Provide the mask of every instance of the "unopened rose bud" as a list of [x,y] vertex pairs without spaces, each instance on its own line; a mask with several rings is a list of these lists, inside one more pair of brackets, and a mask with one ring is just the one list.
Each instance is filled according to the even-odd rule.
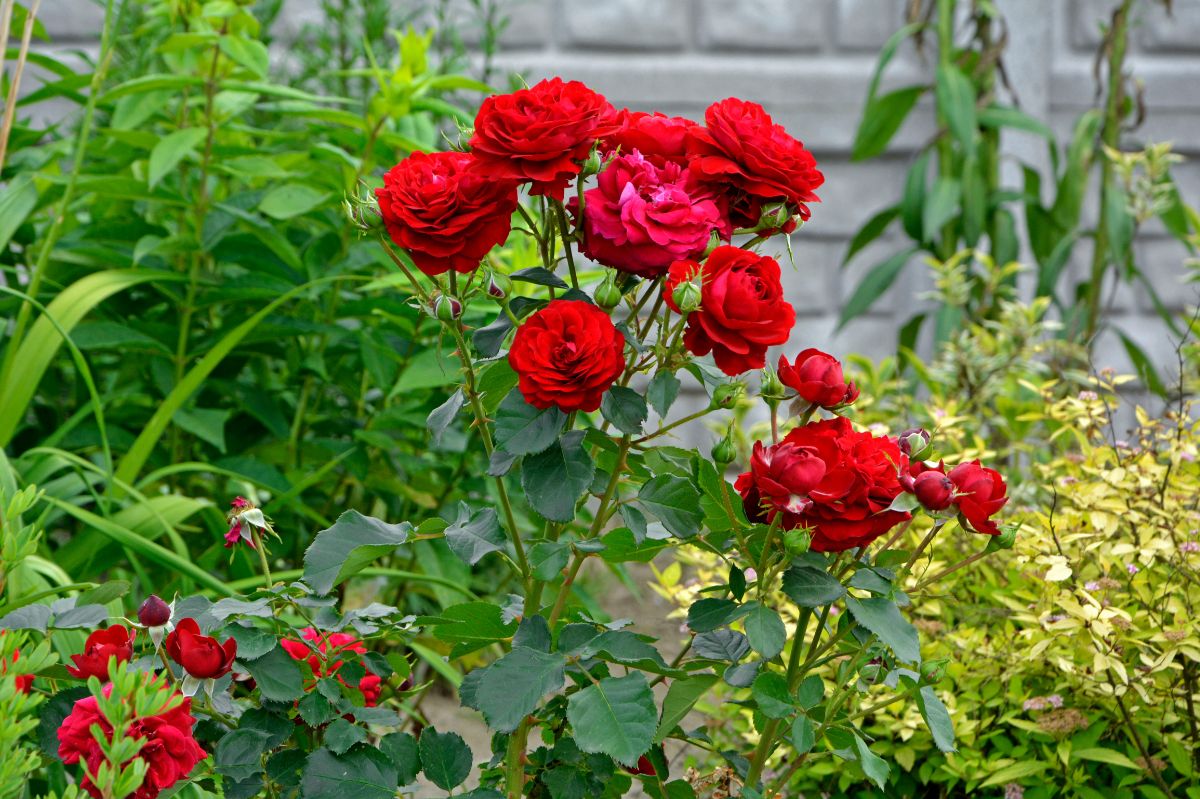
[[1012,549],[1015,544],[1017,530],[1015,526],[1006,526],[1001,528],[999,534],[992,536],[989,541],[986,550],[990,552],[995,551]]
[[795,528],[784,531],[784,545],[787,552],[793,555],[799,555],[809,551],[811,543],[811,534],[807,529],[801,528]]
[[865,681],[869,683],[873,683],[877,681],[880,676],[882,668],[880,663],[876,660],[864,666],[860,669],[860,677]]
[[939,471],[930,470],[921,473],[913,481],[912,491],[920,503],[928,510],[936,512],[944,510],[954,503],[954,485],[946,475]]
[[457,298],[442,294],[438,296],[434,302],[434,316],[438,319],[444,322],[449,322],[459,318],[462,313],[462,304]]
[[171,616],[171,608],[166,602],[156,595],[151,594],[141,605],[137,613],[137,617],[140,624],[148,628],[159,627],[167,624]]
[[487,291],[488,295],[494,299],[501,300],[507,297],[512,292],[512,280],[506,275],[492,271],[489,276],[489,281]]
[[587,158],[582,165],[582,174],[585,178],[599,173],[603,170],[604,163],[603,159],[597,147],[593,147]]
[[736,456],[736,448],[728,432],[724,437],[713,446],[711,450],[711,456],[716,463],[722,467],[726,466],[734,460]]
[[793,217],[792,211],[785,202],[763,205],[756,230],[764,231],[783,229]]
[[785,394],[784,386],[776,372],[768,367],[763,370],[760,387],[760,395],[768,404],[776,405],[784,398]]
[[911,428],[902,432],[897,438],[897,442],[901,451],[911,459],[920,460],[926,455],[931,443],[931,434],[922,428]]
[[710,407],[726,409],[734,406],[739,398],[744,394],[745,386],[739,382],[732,382],[718,386],[713,392]]
[[948,664],[948,660],[943,658],[926,662],[922,664],[921,669],[922,675],[927,682],[932,683],[936,683],[945,678]]
[[601,284],[594,292],[594,299],[599,306],[606,309],[610,309],[615,307],[621,302],[622,296],[621,290],[617,286],[612,273],[609,273]]
[[704,252],[702,257],[706,257],[716,248],[725,244],[725,240],[721,235],[719,231],[715,230],[710,234],[709,242]]
[[672,293],[671,298],[674,305],[681,314],[687,314],[699,309],[702,299],[702,291],[700,286],[695,280],[679,283]]

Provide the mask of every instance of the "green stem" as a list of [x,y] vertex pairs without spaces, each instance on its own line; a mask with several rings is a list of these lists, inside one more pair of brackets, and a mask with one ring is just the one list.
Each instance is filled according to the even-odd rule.
[[256,550],[258,554],[266,589],[270,589],[273,584],[270,568],[263,540],[261,535],[256,528],[252,533],[252,537],[254,541]]
[[[939,66],[951,66],[953,62],[954,47],[953,38],[956,0],[937,0],[937,30]],[[938,172],[941,177],[950,177],[954,175],[953,161],[954,157],[952,138],[949,132],[945,110],[938,107],[937,114],[939,128],[942,132],[937,142]],[[947,222],[943,228],[938,250],[940,259],[944,261],[949,259],[953,254],[957,243],[952,222]]]

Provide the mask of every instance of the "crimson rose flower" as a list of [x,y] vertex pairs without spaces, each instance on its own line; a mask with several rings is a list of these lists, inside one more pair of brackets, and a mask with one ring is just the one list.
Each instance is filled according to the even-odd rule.
[[784,529],[809,528],[812,534],[811,549],[822,552],[835,552],[866,545],[896,525],[911,518],[909,513],[888,509],[897,495],[903,491],[899,478],[900,470],[907,469],[907,460],[893,440],[854,430],[849,420],[839,417],[811,423],[792,430],[779,444],[768,447],[756,443],[750,471],[739,476],[735,486],[741,495],[748,516],[755,521],[771,523],[779,513]]
[[605,312],[584,300],[555,300],[531,316],[517,329],[509,354],[509,363],[517,374],[519,390],[528,404],[540,409],[555,406],[565,412],[580,410],[591,412],[598,409],[603,395],[624,372],[624,339]]
[[549,196],[561,201],[566,187],[581,171],[581,163],[588,155],[596,141],[614,131],[615,111],[605,98],[578,81],[565,82],[556,77],[507,95],[494,95],[485,99],[475,119],[474,134],[468,143],[475,158],[472,170],[496,179],[532,183],[530,194]]
[[413,153],[384,175],[384,186],[375,190],[381,215],[392,240],[407,252],[421,271],[432,276],[452,269],[461,273],[472,272],[491,249],[506,240],[518,200],[515,181],[493,179],[470,168],[475,160],[471,154],[456,152]]
[[912,491],[920,503],[927,509],[935,512],[944,510],[952,505],[955,499],[954,484],[946,474],[938,469],[929,469],[918,474],[913,480]]
[[[190,700],[185,698],[180,705],[159,715],[139,718],[133,722],[128,734],[143,743],[136,757],[147,763],[145,779],[131,798],[152,799],[187,776],[197,764],[207,756],[193,736],[193,719],[190,713]],[[112,727],[100,712],[95,696],[87,696],[77,701],[57,732],[59,742],[58,755],[67,766],[83,761],[88,772],[95,773],[105,759],[91,731],[92,725],[99,725],[106,739],[112,740]],[[80,785],[93,797],[100,799],[101,793],[85,773]],[[105,696],[110,695],[112,684],[104,686]]]
[[[22,674],[14,677],[15,687],[17,691],[23,694],[31,694],[34,674]],[[7,675],[8,664],[0,660],[0,677]],[[16,664],[20,658],[20,650],[15,650],[12,656],[11,663]],[[0,635],[3,635],[5,631],[0,631]]]
[[814,348],[809,348],[800,353],[790,365],[782,355],[778,363],[778,375],[781,382],[796,391],[801,399],[827,409],[852,404],[860,394],[854,383],[844,379],[841,363],[834,357]]
[[672,117],[656,112],[648,113],[623,109],[617,112],[615,120],[618,127],[601,142],[601,151],[606,154],[618,151],[622,156],[636,151],[657,167],[661,167],[668,163],[674,163],[684,168],[688,165],[686,143],[687,131],[698,126],[694,121],[681,117]]
[[1003,478],[997,471],[983,466],[976,460],[960,464],[952,469],[947,475],[957,491],[954,501],[961,515],[966,521],[970,529],[976,532],[996,536],[1000,531],[997,525],[991,519],[1008,501],[1006,484]]
[[118,662],[127,662],[133,658],[133,637],[128,629],[120,625],[115,625],[103,630],[98,630],[88,635],[83,653],[71,656],[74,666],[68,666],[67,671],[74,677],[85,680],[92,675],[103,681],[108,681],[108,659],[114,656]]
[[677,286],[698,276],[702,282],[700,307],[688,315],[684,340],[688,350],[697,355],[713,354],[717,366],[729,376],[764,367],[766,348],[786,342],[795,321],[794,308],[783,299],[779,264],[774,258],[727,245],[715,248],[702,266],[694,261],[678,261],[672,264],[663,290],[672,309],[679,311],[671,295]]
[[698,257],[708,247],[711,232],[722,225],[717,205],[691,184],[686,170],[673,163],[656,166],[636,150],[612,160],[598,178],[598,186],[585,192],[583,227],[586,235],[580,249],[585,255],[605,265],[648,278],[661,276],[674,261]]
[[[820,201],[814,191],[825,181],[812,154],[781,126],[776,124],[760,105],[735,98],[729,98],[710,105],[705,114],[706,127],[697,126],[689,130],[687,141],[691,170],[701,180],[727,193],[733,225],[751,229],[758,225],[763,205],[774,202],[785,203],[789,212],[808,220],[810,213],[807,203]],[[781,228],[790,233],[795,225],[790,221]]]
[[[300,641],[285,639],[280,642],[282,647],[293,659],[306,661],[316,678],[335,675],[345,662],[336,656],[345,652],[365,654],[367,650],[362,640],[349,633],[322,633],[312,627],[307,627],[302,630],[302,638],[311,642],[317,651]],[[358,687],[364,698],[366,707],[375,707],[381,693],[382,678],[368,672],[360,679]],[[339,675],[338,679],[344,683]]]
[[201,634],[198,624],[194,618],[184,618],[178,622],[174,631],[166,637],[166,650],[170,657],[183,668],[186,673],[197,679],[216,679],[230,672],[236,655],[237,643],[235,639],[229,638],[222,644],[212,637]]

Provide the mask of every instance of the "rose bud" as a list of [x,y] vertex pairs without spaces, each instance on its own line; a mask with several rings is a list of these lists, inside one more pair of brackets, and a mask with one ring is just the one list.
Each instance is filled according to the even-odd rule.
[[92,632],[87,638],[83,653],[70,656],[75,666],[67,666],[67,671],[74,677],[85,680],[94,675],[103,682],[108,682],[108,664],[110,657],[115,658],[119,663],[131,660],[133,656],[133,637],[128,629],[120,625],[115,625],[106,629]]
[[462,313],[462,303],[456,298],[444,294],[438,296],[434,301],[433,315],[438,319],[444,322],[449,322],[459,318]]
[[732,382],[717,386],[713,392],[710,404],[710,408],[729,408],[734,406],[739,398],[744,394],[745,386],[739,382]]
[[922,664],[923,678],[930,683],[936,683],[945,678],[947,671],[948,659],[943,658],[925,662]]
[[604,161],[602,155],[596,147],[593,148],[583,163],[581,173],[583,177],[587,177],[599,174],[602,170],[604,166]]
[[184,618],[178,624],[175,630],[166,638],[166,649],[170,657],[183,668],[193,684],[190,687],[185,679],[184,694],[188,696],[188,687],[194,694],[197,681],[216,679],[230,672],[236,655],[237,643],[235,639],[229,638],[222,644],[212,637],[201,634],[196,620],[192,618]]
[[931,434],[922,428],[909,428],[901,433],[897,438],[897,443],[902,453],[915,460],[921,459],[927,454],[926,450],[931,446]]
[[615,307],[620,303],[623,296],[621,290],[617,286],[613,274],[609,273],[604,280],[594,293],[594,299],[599,306],[606,309],[610,309]]
[[671,293],[672,304],[682,314],[688,314],[699,309],[702,299],[702,290],[693,279],[678,284]]
[[810,532],[806,528],[800,527],[789,529],[784,531],[784,546],[787,552],[793,555],[799,555],[809,551],[811,544],[812,537]]
[[170,620],[171,614],[171,608],[166,602],[156,595],[152,594],[140,605],[137,615],[139,623],[148,628],[165,626]]
[[731,438],[732,430],[729,430],[724,437],[713,446],[710,453],[714,462],[722,466],[726,466],[734,460],[736,456],[736,448]]
[[927,510],[936,512],[944,510],[952,505],[954,501],[954,484],[945,474],[936,470],[931,470],[920,473],[913,481],[912,491],[918,500]]
[[778,364],[779,377],[783,384],[795,390],[801,399],[823,408],[830,409],[852,404],[858,397],[859,392],[853,381],[845,381],[841,364],[835,357],[816,349],[810,348],[800,352],[792,365],[782,355]]
[[488,295],[494,299],[501,300],[507,297],[512,292],[512,280],[506,275],[494,271],[490,273],[488,287],[487,291]]
[[989,540],[986,550],[991,551],[1005,550],[1012,549],[1015,544],[1017,533],[1017,528],[1012,526],[1007,526],[1000,529],[1000,532]]
[[784,398],[784,387],[775,371],[769,368],[765,368],[762,373],[762,377],[760,387],[760,395],[764,400],[770,404],[775,405]]
[[948,475],[956,489],[955,503],[958,507],[961,518],[965,520],[967,528],[976,532],[996,536],[1000,531],[997,525],[991,519],[1008,501],[1006,485],[1001,475],[994,470],[982,466],[979,461],[960,464],[950,471]]

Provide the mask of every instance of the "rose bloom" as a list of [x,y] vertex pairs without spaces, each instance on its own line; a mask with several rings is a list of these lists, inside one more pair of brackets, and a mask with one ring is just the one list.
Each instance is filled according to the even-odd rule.
[[531,316],[517,329],[509,354],[509,362],[518,376],[518,388],[528,404],[541,409],[555,406],[565,412],[580,410],[591,412],[599,408],[603,395],[624,372],[624,339],[605,312],[584,300],[554,300]]
[[694,121],[681,117],[671,117],[657,112],[647,113],[623,109],[617,112],[615,119],[617,128],[602,141],[600,148],[605,155],[616,153],[624,155],[637,151],[647,160],[660,168],[671,162],[685,168],[688,163],[686,142],[688,131],[698,126]]
[[453,270],[462,273],[471,272],[494,246],[502,244],[507,238],[518,200],[515,182],[495,179],[470,169],[475,159],[471,154],[456,152],[421,153],[415,151],[384,175],[384,186],[375,190],[381,215],[391,239],[407,252],[420,270],[430,276]]
[[[190,713],[190,700],[184,699],[180,705],[160,715],[138,718],[132,724],[128,735],[142,741],[142,746],[136,757],[147,762],[147,772],[141,785],[133,795],[133,799],[152,799],[187,776],[207,755],[193,737],[193,719]],[[96,698],[89,695],[75,702],[72,711],[58,729],[58,755],[67,766],[83,761],[88,771],[95,772],[105,758],[91,732],[92,725],[99,725],[106,739],[111,740],[112,727],[99,711]],[[80,785],[92,796],[100,799],[101,793],[85,774]],[[105,696],[110,695],[112,684],[104,686]]]
[[[812,154],[781,126],[776,124],[760,105],[735,98],[729,98],[713,104],[706,110],[704,127],[697,126],[689,130],[687,142],[691,169],[699,179],[727,193],[730,216],[735,227],[752,228],[758,225],[763,205],[775,202],[786,203],[789,212],[807,220],[810,215],[807,203],[820,201],[814,191],[825,181]],[[795,224],[789,220],[782,230],[790,233]]]
[[858,398],[859,392],[853,381],[845,381],[841,364],[835,357],[814,348],[809,348],[798,354],[793,363],[789,364],[785,357],[781,356],[778,363],[778,377],[784,385],[795,390],[800,398],[812,404],[829,409],[851,404]]
[[[22,694],[30,694],[32,690],[34,675],[30,674],[22,674],[14,677],[15,689]],[[0,660],[0,677],[7,675],[8,665]],[[11,660],[13,664],[17,663],[20,658],[20,650],[14,650]],[[0,631],[0,635],[4,634],[4,631]]]
[[127,662],[133,658],[133,637],[128,629],[120,625],[115,625],[106,629],[93,632],[87,638],[83,653],[71,656],[74,666],[67,666],[68,673],[77,678],[85,680],[92,675],[103,681],[108,681],[108,659],[114,656],[118,662]]
[[496,179],[531,183],[530,193],[562,200],[566,186],[581,172],[581,163],[589,154],[596,141],[615,130],[615,111],[605,98],[578,81],[564,82],[557,77],[509,94],[491,96],[484,100],[475,119],[474,133],[468,144],[475,159],[472,170]]
[[673,163],[656,166],[636,150],[612,160],[598,178],[598,186],[585,192],[583,224],[585,239],[580,249],[589,258],[616,269],[649,278],[661,276],[674,261],[693,258],[702,254],[709,244],[710,234],[721,226],[721,217],[716,204],[691,183],[686,170]]
[[689,351],[697,355],[712,353],[717,366],[725,373],[732,376],[763,367],[768,347],[785,343],[796,319],[793,307],[783,299],[779,264],[775,259],[736,247],[726,245],[715,248],[702,266],[694,261],[676,261],[670,268],[664,289],[668,305],[678,311],[671,294],[679,284],[698,277],[702,282],[700,307],[688,315],[684,341]]
[[931,469],[920,473],[913,481],[912,491],[922,506],[931,511],[937,512],[949,508],[954,502],[955,496],[953,483],[948,476],[939,470]]
[[184,618],[178,622],[174,631],[166,637],[165,647],[170,657],[183,668],[186,673],[198,679],[216,679],[230,672],[236,655],[237,641],[231,637],[221,645],[215,638],[201,634],[198,624],[194,618]]
[[997,471],[983,466],[976,460],[955,466],[948,474],[956,490],[955,502],[961,515],[967,522],[969,527],[976,532],[991,535],[999,534],[999,528],[991,519],[1008,501],[1006,484],[1003,478]]
[[812,534],[811,549],[822,552],[837,552],[868,544],[898,524],[911,518],[909,513],[888,509],[902,489],[898,472],[907,468],[907,459],[892,439],[854,430],[849,420],[840,417],[808,424],[792,430],[775,446],[756,444],[749,471],[739,476],[735,486],[741,495],[749,519],[769,524],[780,513],[784,529],[809,528]]
[[[311,642],[321,654],[319,655],[309,646],[300,641],[285,639],[280,642],[281,646],[294,660],[306,661],[316,678],[335,675],[345,661],[336,658],[339,653],[348,652],[363,655],[367,650],[362,640],[349,633],[322,633],[312,627],[307,627],[302,630],[302,638]],[[366,707],[375,707],[381,693],[382,679],[378,676],[368,672],[360,679],[358,687],[364,698]]]

